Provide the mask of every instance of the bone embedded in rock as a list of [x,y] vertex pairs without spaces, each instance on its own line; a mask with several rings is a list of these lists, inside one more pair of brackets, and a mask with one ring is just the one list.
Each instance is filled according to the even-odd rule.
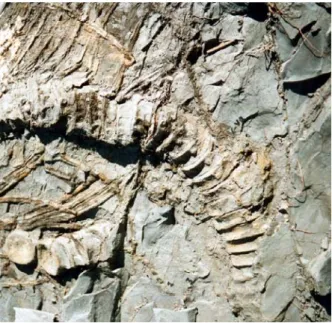
[[8,236],[5,243],[4,247],[4,251],[10,260],[17,264],[24,265],[30,264],[34,261],[36,252],[36,247],[34,242],[29,235],[28,231],[18,230],[13,230]]
[[53,276],[56,276],[65,271],[76,267],[89,265],[108,260],[114,256],[114,251],[117,246],[117,239],[118,225],[114,225],[106,222],[101,222],[67,235],[54,238],[49,238],[41,239],[38,244],[38,258],[40,266],[49,274]]

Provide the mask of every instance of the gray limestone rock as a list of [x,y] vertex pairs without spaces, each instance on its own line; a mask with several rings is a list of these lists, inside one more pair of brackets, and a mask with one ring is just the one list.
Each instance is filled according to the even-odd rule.
[[[294,280],[293,279],[297,271],[297,258],[295,254],[295,243],[291,231],[284,225],[272,236],[267,238],[263,243],[259,261],[265,270],[266,277],[268,277],[265,283],[266,287],[263,295],[262,306],[262,313],[266,320],[271,321],[277,319],[280,314],[284,311],[294,298],[296,289]],[[276,303],[276,298],[280,300]],[[278,240],[278,244],[274,242]]]
[[[61,316],[63,321],[70,322],[109,322],[114,320],[114,316],[117,304],[120,285],[118,279],[105,279],[103,283],[104,287],[101,289],[96,291],[94,290],[91,292],[83,286],[75,286],[75,290],[65,299]],[[86,280],[82,277],[77,281],[77,285],[84,284]]]
[[196,308],[192,308],[178,311],[173,311],[166,309],[154,308],[153,311],[156,323],[157,322],[196,322],[197,309]]
[[[285,62],[282,67],[282,73],[284,82],[297,82],[317,77],[322,75],[331,73],[331,60],[325,57],[330,50],[328,46],[330,46],[331,31],[324,28],[329,23],[325,22],[321,22],[321,26],[317,25],[316,30],[311,33],[313,35],[307,36],[307,40],[303,41],[301,45],[296,50],[296,52],[292,55],[290,59]],[[306,63],[310,60],[310,64]],[[299,73],[296,71],[302,71]]]
[[[324,9],[313,3],[299,4],[277,4],[278,9],[286,14],[278,19],[282,27],[277,29],[276,38],[279,54],[282,62],[284,62],[281,67],[281,74],[284,82],[298,82],[314,78],[325,74],[329,74],[331,70],[331,62],[328,54],[330,51],[330,35],[331,31],[329,23],[330,19]],[[295,41],[296,37],[299,40]]]
[[309,272],[313,278],[315,282],[315,289],[320,296],[325,296],[331,292],[331,247],[328,250],[320,254],[315,258],[311,260],[307,267]]
[[[183,307],[182,301],[177,297],[168,295],[161,290],[152,280],[146,277],[141,277],[136,283],[132,284],[129,281],[129,286],[123,296],[121,302],[121,320],[130,322],[143,319],[148,319],[153,311],[151,307],[164,308],[169,309],[173,309],[179,307]],[[152,302],[155,305],[148,305]],[[154,320],[150,319],[152,321]]]
[[223,10],[228,13],[234,15],[239,15],[244,14],[247,12],[248,8],[248,3],[246,2],[242,2],[244,3],[221,3],[220,5]]
[[136,232],[134,237],[136,241],[142,243],[143,250],[148,248],[153,245],[165,234],[170,230],[170,226],[175,223],[174,214],[174,209],[170,206],[166,206],[160,207],[149,200],[145,192],[140,192],[137,196],[130,215],[129,215],[135,227],[135,232]]
[[322,16],[326,17],[326,15],[323,8],[322,8],[315,3],[298,3],[294,4],[290,3],[281,3],[276,7],[282,12],[289,15],[283,19],[279,19],[282,25],[291,39],[294,39],[298,34],[300,30],[309,25],[318,21]]
[[[271,138],[279,133],[282,126],[283,128],[283,122],[280,109],[282,102],[277,91],[277,76],[267,71],[265,65],[265,58],[248,57],[234,65],[220,91],[219,105],[217,105],[213,115],[220,123],[224,123],[233,128],[239,125],[239,131],[243,131],[247,133],[256,141],[265,141],[267,135]],[[259,97],[256,93],[260,93]],[[262,101],[259,101],[261,97]]]
[[93,289],[94,283],[94,278],[93,278],[96,274],[92,271],[84,271],[79,275],[75,284],[64,297],[64,301],[67,302],[74,298],[77,298],[87,293]]
[[139,308],[135,316],[132,321],[135,322],[151,322],[155,321],[154,312],[153,313],[154,304],[155,303],[151,302]]
[[194,98],[194,90],[193,88],[190,80],[187,73],[183,72],[179,72],[175,77],[172,83],[172,90],[175,102],[179,105],[185,104],[186,103],[190,100]]
[[[293,165],[293,182],[296,189],[291,192],[291,201],[292,206],[289,213],[296,224],[296,234],[303,251],[303,257],[310,261],[319,250],[320,241],[329,234],[330,212],[329,197],[330,199],[330,154],[329,150],[330,142],[330,114],[320,114],[310,130],[304,130],[302,135],[294,146],[295,150],[292,155]],[[305,187],[311,188],[306,191]],[[310,234],[304,232],[313,232]]]
[[15,319],[15,308],[22,308],[26,310],[30,309],[33,310],[38,310],[42,303],[42,296],[39,290],[32,287],[26,287],[22,290],[18,290],[15,286],[10,288],[2,288],[0,294],[0,322],[13,322]]
[[218,300],[211,302],[204,300],[198,301],[194,303],[193,302],[193,306],[197,307],[198,313],[196,319],[197,322],[231,322],[236,321],[236,319],[233,315],[229,309],[228,304],[225,304],[222,300]]
[[301,314],[299,310],[299,306],[294,304],[297,302],[295,298],[294,300],[289,306],[285,315],[284,321],[287,322],[302,322]]
[[[275,320],[278,316],[290,303],[292,301],[295,294],[295,285],[291,283],[290,279],[279,277],[274,276],[268,280],[266,290],[264,294],[262,306],[262,312],[266,320],[270,321]],[[277,304],[276,299],[280,300]]]
[[42,311],[16,307],[14,308],[15,312],[15,322],[54,322],[55,315],[54,314]]
[[323,3],[90,3],[7,3],[0,8],[0,321],[84,321],[167,322],[330,321],[330,312],[326,301],[330,297],[331,149],[331,97],[330,64],[331,6]]

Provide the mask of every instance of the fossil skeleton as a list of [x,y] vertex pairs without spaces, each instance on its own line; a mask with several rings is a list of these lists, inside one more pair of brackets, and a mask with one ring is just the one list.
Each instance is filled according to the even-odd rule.
[[[17,7],[20,14],[11,30],[0,37],[0,68],[4,82],[0,89],[0,122],[5,125],[3,133],[4,141],[23,141],[23,162],[16,166],[9,152],[5,173],[0,164],[0,206],[5,210],[0,220],[0,229],[5,240],[1,248],[1,259],[20,265],[37,266],[36,273],[43,273],[51,281],[66,272],[107,262],[114,263],[120,258],[119,249],[123,248],[123,228],[132,225],[128,219],[128,213],[139,189],[145,189],[152,201],[176,206],[185,200],[184,211],[198,223],[209,223],[220,236],[229,259],[230,275],[229,301],[234,311],[252,320],[260,310],[260,298],[267,278],[257,256],[261,243],[270,232],[272,225],[270,203],[274,195],[272,162],[266,149],[257,145],[242,133],[244,121],[237,136],[211,120],[211,110],[199,99],[199,113],[170,100],[173,73],[178,67],[176,62],[166,62],[141,76],[135,68],[134,46],[146,15],[136,21],[129,38],[115,37],[104,28],[103,15],[96,23],[90,21],[88,15],[61,4],[47,4],[35,15],[32,9],[21,4]],[[120,164],[117,160],[115,150],[124,154],[132,148],[137,151],[137,161]],[[206,51],[208,55],[236,44],[238,40],[230,40]],[[200,208],[191,207],[185,192],[193,188]],[[34,143],[53,132],[64,139]],[[29,134],[17,139],[11,134],[29,129]],[[131,252],[136,258],[136,243],[133,238],[129,241],[132,247]],[[152,38],[165,27],[159,27],[157,14],[155,33]],[[43,183],[35,184],[37,192],[30,191],[35,180]],[[167,185],[175,178],[178,187]],[[21,287],[34,283],[20,281]],[[111,15],[116,5],[112,5],[107,16]],[[181,67],[191,75],[190,67]],[[105,147],[106,152],[93,146]],[[38,285],[45,281],[37,278]],[[6,282],[9,287],[16,282]],[[149,49],[149,42],[142,47]],[[41,40],[39,34],[47,35]]]

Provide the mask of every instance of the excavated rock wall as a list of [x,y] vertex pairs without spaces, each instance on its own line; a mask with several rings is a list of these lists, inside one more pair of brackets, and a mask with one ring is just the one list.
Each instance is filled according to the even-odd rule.
[[331,118],[330,50],[331,40],[330,5],[326,3],[103,3],[68,4],[62,3],[8,3],[1,6],[0,23],[0,322],[29,320],[105,322],[114,321],[322,321],[330,319],[331,272],[330,221],[330,156]]

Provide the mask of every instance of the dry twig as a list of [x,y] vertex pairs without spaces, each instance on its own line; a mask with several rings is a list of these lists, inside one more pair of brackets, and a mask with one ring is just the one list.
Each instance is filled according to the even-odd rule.
[[234,39],[232,40],[231,40],[223,42],[216,46],[208,50],[207,49],[207,54],[211,54],[215,52],[225,48],[229,46],[238,42],[238,39]]

